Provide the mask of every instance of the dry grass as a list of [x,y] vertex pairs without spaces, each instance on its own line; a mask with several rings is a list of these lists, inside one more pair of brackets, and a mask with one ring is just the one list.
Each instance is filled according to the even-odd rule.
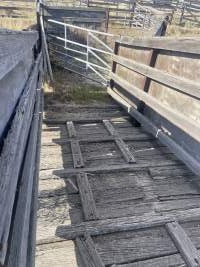
[[45,98],[45,102],[49,105],[58,103],[65,103],[69,102],[71,103],[78,104],[99,103],[106,103],[111,101],[107,93],[106,88],[104,88],[100,85],[85,79],[80,76],[70,72],[62,68],[54,66],[53,68],[54,76],[54,82],[45,84],[44,88]]
[[5,28],[13,30],[21,30],[29,28],[32,28],[35,24],[35,19],[34,17],[30,19],[26,19],[10,18],[0,18],[0,28]]
[[[0,28],[5,28],[13,30],[21,30],[29,28],[36,24],[36,18],[35,1],[30,2],[24,1],[8,1],[4,0],[1,4],[2,8],[4,5],[5,9],[1,9],[0,26]],[[7,7],[12,7],[13,9],[14,10],[6,9],[6,7]],[[15,7],[20,8],[17,10],[15,10]]]
[[193,26],[195,25],[186,24],[183,26],[184,25],[171,24],[173,25],[169,25],[167,31],[167,36],[182,37],[189,37],[200,36],[200,28],[198,27]]

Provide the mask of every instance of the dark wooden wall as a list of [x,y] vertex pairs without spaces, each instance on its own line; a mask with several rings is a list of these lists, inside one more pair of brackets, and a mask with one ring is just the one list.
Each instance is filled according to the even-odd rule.
[[0,167],[0,211],[1,215],[0,220],[0,266],[20,267],[21,266],[34,266],[34,252],[35,228],[37,205],[37,181],[39,165],[39,155],[41,124],[41,88],[43,72],[43,60],[42,55],[38,50],[38,32],[26,32],[2,31],[0,34],[0,106],[1,122],[0,126],[1,132]]

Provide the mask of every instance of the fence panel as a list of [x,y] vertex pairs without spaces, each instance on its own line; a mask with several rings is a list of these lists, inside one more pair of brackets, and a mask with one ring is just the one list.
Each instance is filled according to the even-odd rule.
[[[122,38],[116,42],[118,48],[113,59],[113,70],[111,76],[111,94],[114,92],[120,94],[131,106],[134,110],[143,116],[156,126],[157,132],[153,133],[159,138],[160,133],[166,135],[170,142],[173,142],[174,146],[184,149],[181,153],[178,151],[178,156],[183,157],[184,153],[191,156],[193,164],[191,163],[193,169],[197,168],[199,173],[200,167],[199,165],[200,157],[199,153],[200,149],[200,120],[199,116],[200,110],[200,98],[199,75],[195,70],[200,68],[199,39],[192,38],[175,40],[171,38],[149,38],[141,40],[131,40],[127,38]],[[151,54],[151,60],[148,59]]]

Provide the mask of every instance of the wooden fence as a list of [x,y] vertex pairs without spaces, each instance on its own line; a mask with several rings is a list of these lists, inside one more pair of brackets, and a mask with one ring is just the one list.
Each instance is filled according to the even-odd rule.
[[1,1],[0,6],[0,17],[21,18],[29,18],[35,16],[35,1],[9,1],[5,0],[7,1]]
[[189,22],[195,25],[199,26],[200,24],[200,2],[196,0],[186,0],[181,4],[180,4],[179,8],[181,9],[180,22],[180,23]]
[[[84,27],[95,29],[101,29],[105,30],[107,26],[107,12],[105,9],[97,8],[72,7],[52,6],[51,6],[41,5],[43,18],[44,19],[45,29],[48,31],[52,31],[51,26],[48,22],[48,19],[53,19],[62,22],[74,24],[79,26]],[[59,28],[56,29],[59,31]]]
[[38,50],[38,33],[32,31],[26,32],[0,31],[0,112],[1,116],[0,123],[0,135],[1,139],[0,154],[0,210],[1,214],[0,219],[0,265],[10,267],[17,266],[34,266],[34,250],[37,197],[39,161],[39,157],[41,117],[41,106],[42,102],[41,93],[41,87],[43,72],[43,60],[42,55]]
[[169,146],[176,155],[181,159],[195,172],[200,175],[200,115],[200,86],[199,84],[200,80],[198,72],[200,65],[199,39],[187,38],[186,39],[162,38],[157,37],[138,40],[131,40],[127,38],[123,38],[117,41],[115,45],[115,54],[113,57],[113,66],[111,76],[111,83],[108,92],[126,107],[128,112],[150,132],[165,144]]

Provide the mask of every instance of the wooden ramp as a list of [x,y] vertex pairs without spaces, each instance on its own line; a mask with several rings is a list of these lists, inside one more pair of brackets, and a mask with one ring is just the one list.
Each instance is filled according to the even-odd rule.
[[112,105],[102,106],[51,106],[51,111],[46,110],[46,114],[43,125],[41,155],[37,240],[36,267],[43,267],[51,266],[58,267],[98,267],[102,266],[131,267],[139,267],[146,266],[150,267],[200,266],[200,255],[198,250],[200,246],[200,179],[189,170],[164,146],[155,138],[145,132],[142,128],[133,126],[131,119],[119,106]]

